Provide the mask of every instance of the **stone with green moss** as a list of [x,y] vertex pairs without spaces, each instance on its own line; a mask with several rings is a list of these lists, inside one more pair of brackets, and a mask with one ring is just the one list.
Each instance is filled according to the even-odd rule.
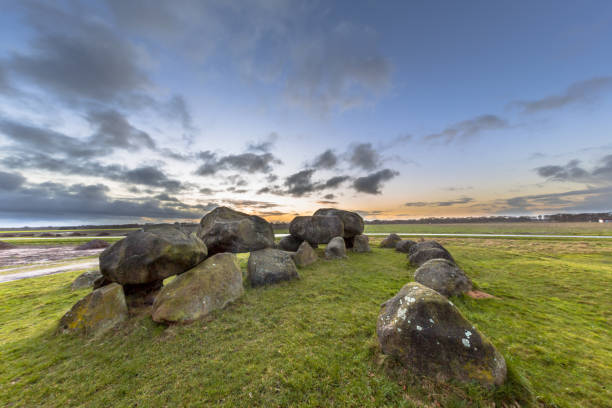
[[296,266],[289,252],[276,249],[267,248],[257,251],[251,252],[247,265],[247,275],[250,285],[254,287],[278,283],[283,281],[287,281],[299,278]]
[[426,262],[417,269],[414,276],[416,281],[430,288],[447,297],[460,295],[472,289],[472,282],[462,269],[447,259],[433,259]]
[[297,267],[304,267],[310,265],[314,263],[318,260],[318,256],[312,247],[308,242],[304,241],[300,245],[296,252],[291,255]]
[[239,298],[243,293],[243,280],[237,257],[230,253],[221,253],[215,255],[188,271],[180,275],[163,287],[155,299],[152,310],[153,321],[167,323],[189,323],[204,317],[214,310],[222,309],[229,303]]
[[145,284],[161,280],[174,275],[181,274],[204,260],[207,255],[207,247],[194,233],[188,234],[180,229],[170,225],[165,225],[145,230],[135,231],[102,252],[100,256],[100,272],[110,281],[125,284]]
[[76,303],[61,319],[59,325],[59,331],[65,333],[79,333],[89,335],[99,335],[111,329],[119,323],[127,319],[128,315],[128,311],[122,286],[116,283],[112,283],[95,290]]
[[395,248],[397,243],[401,241],[401,237],[394,233],[392,233],[383,239],[379,245],[379,247],[384,248]]
[[449,300],[433,290],[413,281],[405,285],[395,296],[384,303],[377,321],[377,334],[383,353],[394,357],[404,366],[415,374],[429,377],[439,381],[456,380],[463,382],[475,381],[487,386],[501,385],[505,382],[507,373],[506,364],[503,357],[495,348],[460,312]]

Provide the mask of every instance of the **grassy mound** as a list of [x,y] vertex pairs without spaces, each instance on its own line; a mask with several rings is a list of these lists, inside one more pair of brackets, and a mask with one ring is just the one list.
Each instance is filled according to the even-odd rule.
[[[59,318],[87,291],[71,292],[68,285],[80,272],[75,272],[0,284],[0,406],[9,406],[241,406],[449,406],[487,406],[497,402],[544,405],[605,407],[612,403],[612,394],[605,384],[612,384],[612,338],[610,327],[612,265],[608,257],[612,243],[602,242],[577,243],[520,240],[516,241],[468,239],[442,241],[480,289],[499,297],[495,299],[456,298],[452,300],[503,353],[510,367],[510,383],[494,392],[474,386],[442,385],[415,378],[392,361],[377,354],[375,326],[380,304],[413,278],[414,269],[407,266],[405,254],[375,248],[372,254],[349,254],[349,260],[322,261],[300,270],[301,280],[265,288],[248,289],[239,301],[214,314],[210,320],[186,326],[167,327],[153,323],[149,317],[134,318],[113,332],[96,339],[52,334]],[[241,266],[246,267],[246,256],[241,255]]]

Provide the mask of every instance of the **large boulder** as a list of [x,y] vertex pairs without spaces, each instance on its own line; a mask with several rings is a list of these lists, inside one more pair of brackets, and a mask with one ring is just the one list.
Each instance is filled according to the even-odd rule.
[[58,329],[60,332],[67,333],[71,332],[89,335],[96,335],[101,334],[111,329],[119,323],[127,319],[128,315],[128,310],[122,286],[118,284],[114,283],[95,290],[80,300],[61,318]]
[[251,286],[256,287],[299,278],[296,266],[290,254],[285,251],[269,248],[251,252],[247,265],[247,278]]
[[371,249],[369,245],[369,238],[365,235],[357,235],[354,237],[352,250],[357,253],[364,252],[371,252]]
[[345,238],[350,238],[363,233],[364,229],[364,222],[362,217],[357,213],[348,211],[331,208],[324,208],[316,211],[313,215],[316,216],[335,216],[339,217],[342,221],[344,227],[342,237]]
[[382,240],[379,246],[381,248],[395,248],[397,243],[401,241],[401,237],[398,235],[394,233],[390,234],[386,237],[386,238]]
[[279,241],[278,248],[287,251],[293,252],[297,251],[299,247],[303,242],[303,240],[292,235],[288,235],[284,237]]
[[415,272],[415,281],[416,281],[436,291],[446,297],[459,295],[472,290],[472,285],[471,281],[466,275],[463,270],[452,262],[446,259],[431,259],[419,267]]
[[102,274],[97,270],[91,270],[84,273],[80,275],[72,282],[71,286],[71,290],[77,290],[89,288],[94,288],[94,282],[98,279],[102,277]]
[[507,373],[505,359],[495,348],[459,311],[453,304],[437,292],[418,283],[408,283],[395,296],[384,303],[377,321],[377,334],[383,353],[394,357],[405,367],[417,374],[433,378],[440,381],[446,381],[452,379],[464,382],[477,381],[486,386],[500,385],[505,382]]
[[395,249],[396,251],[404,253],[409,253],[410,248],[415,245],[416,245],[416,242],[411,240],[401,240],[396,244]]
[[95,239],[94,239],[90,241],[76,247],[75,246],[75,250],[82,250],[101,249],[106,248],[112,245],[108,242],[103,240]]
[[436,248],[428,248],[426,249],[422,249],[415,252],[411,255],[409,255],[409,261],[413,266],[419,267],[429,260],[435,259],[439,258],[446,259],[454,263],[454,260],[450,253],[444,249]]
[[161,289],[155,300],[152,310],[153,321],[167,323],[189,323],[205,316],[214,310],[221,309],[238,298],[243,294],[243,286],[242,275],[236,255],[229,253],[221,253],[213,256],[186,272],[178,276]]
[[314,250],[308,242],[305,241],[301,243],[298,249],[295,253],[291,255],[297,267],[304,267],[314,263],[318,260],[318,256]]
[[326,247],[325,252],[325,259],[338,259],[347,258],[346,251],[347,253],[345,243],[343,237],[337,236],[330,240]]
[[135,231],[105,250],[100,255],[100,271],[108,280],[124,284],[145,284],[162,280],[170,276],[182,273],[196,265],[207,257],[207,246],[194,234],[188,235],[182,231],[172,226],[167,225],[152,228],[145,231]]
[[327,244],[333,237],[342,235],[344,230],[344,226],[341,219],[336,216],[297,216],[291,222],[289,228],[290,234],[300,239],[307,241],[311,244]]
[[443,246],[436,241],[432,240],[424,240],[426,241],[421,241],[417,242],[413,245],[409,246],[409,249],[408,254],[411,255],[419,250],[436,248],[439,249],[446,250]]
[[255,251],[260,249],[274,247],[274,235],[272,226],[264,219],[258,216],[245,214],[226,207],[219,207],[204,216],[201,220],[198,235],[206,245],[210,254],[225,252],[239,253]]

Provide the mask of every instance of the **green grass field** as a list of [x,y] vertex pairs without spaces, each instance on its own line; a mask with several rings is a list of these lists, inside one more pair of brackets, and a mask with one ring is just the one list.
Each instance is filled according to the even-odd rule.
[[[495,299],[456,298],[452,300],[500,350],[509,364],[511,376],[508,386],[493,392],[474,386],[443,385],[412,377],[409,373],[381,361],[376,348],[375,326],[380,304],[412,278],[414,270],[407,265],[405,256],[392,250],[376,249],[370,254],[351,254],[347,261],[323,261],[300,270],[301,280],[260,289],[248,289],[241,299],[224,310],[216,312],[209,321],[167,328],[144,317],[135,317],[115,331],[95,339],[53,334],[58,320],[87,291],[71,292],[68,286],[78,272],[0,284],[0,406],[24,407],[41,406],[143,407],[172,406],[361,406],[382,407],[442,406],[446,407],[489,406],[496,403],[557,407],[608,407],[612,405],[612,347],[611,320],[612,242],[464,239],[440,239],[480,289],[499,297]],[[247,256],[241,255],[243,268]]]

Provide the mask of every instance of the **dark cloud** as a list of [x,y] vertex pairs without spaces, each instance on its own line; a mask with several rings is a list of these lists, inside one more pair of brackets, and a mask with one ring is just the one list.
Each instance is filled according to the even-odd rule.
[[330,149],[328,149],[316,157],[315,158],[310,166],[316,169],[331,169],[336,166],[338,162],[338,158],[336,154]]
[[9,191],[14,190],[20,187],[26,180],[21,174],[17,173],[11,173],[0,171],[0,190],[4,190]]
[[82,219],[93,220],[122,219],[127,218],[131,220],[154,219],[191,219],[201,217],[203,208],[208,207],[201,205],[191,206],[181,203],[177,206],[173,203],[161,204],[159,200],[146,198],[131,200],[114,199],[108,196],[109,188],[102,184],[91,185],[77,184],[66,186],[62,184],[47,182],[10,191],[0,191],[0,213],[12,219]]
[[189,131],[194,130],[193,119],[189,108],[187,103],[182,95],[174,95],[165,105],[167,115],[171,118],[179,119],[178,120],[182,125],[184,129]]
[[252,143],[248,143],[247,150],[254,152],[262,152],[266,153],[271,150],[278,139],[278,135],[274,132],[272,132],[263,140],[258,142]]
[[487,114],[452,124],[440,132],[426,135],[424,139],[428,141],[441,141],[445,143],[448,143],[456,141],[463,141],[488,131],[492,131],[506,129],[510,127],[509,123],[506,120],[494,115]]
[[215,193],[215,191],[210,188],[202,188],[198,191],[200,191],[200,193],[207,195],[211,195]]
[[331,200],[335,199],[335,195],[333,194],[326,194],[326,195],[322,197],[327,200]]
[[381,151],[392,149],[400,146],[412,141],[413,137],[411,134],[403,134],[394,138],[387,142],[381,142],[379,145],[378,149]]
[[521,196],[514,197],[501,201],[495,203],[485,209],[501,213],[505,213],[520,214],[538,212],[542,213],[559,211],[570,212],[598,212],[611,210],[612,196],[612,186],[608,186],[597,188],[589,188],[558,193],[545,194]]
[[612,155],[607,155],[598,161],[591,171],[580,166],[580,161],[576,160],[572,160],[564,165],[549,165],[537,167],[535,170],[539,176],[546,178],[552,181],[562,181],[581,182],[597,184],[606,183],[612,183]]
[[404,206],[411,207],[446,207],[465,204],[473,202],[473,198],[467,197],[463,197],[458,199],[446,201],[430,202],[408,202],[404,204]]
[[348,160],[351,165],[361,168],[365,170],[370,171],[375,169],[379,166],[380,160],[380,155],[378,151],[374,149],[371,143],[364,143],[353,146],[348,153]]
[[321,187],[321,189],[334,188],[336,188],[346,181],[347,181],[351,178],[348,176],[335,176],[325,181],[325,182]]
[[361,192],[369,194],[381,194],[381,189],[384,182],[390,180],[399,174],[398,172],[388,169],[384,169],[377,172],[371,174],[367,176],[357,178],[353,183],[353,187],[357,192]]
[[525,113],[530,114],[548,110],[559,109],[573,104],[588,103],[592,102],[598,98],[601,94],[608,91],[612,91],[612,77],[599,77],[577,82],[569,86],[563,93],[556,95],[552,95],[541,99],[528,101],[517,101],[510,104],[512,106],[517,106]]
[[244,186],[248,185],[248,183],[241,175],[237,174],[236,175],[226,176],[226,181],[235,186]]
[[136,128],[130,124],[124,115],[114,110],[106,110],[104,111],[93,111],[88,114],[87,118],[91,125],[96,128],[95,133],[91,136],[90,140],[96,145],[133,150],[137,150],[143,147],[151,149],[155,149],[155,143],[149,134]]
[[316,190],[315,185],[312,181],[312,177],[316,169],[306,169],[293,174],[286,178],[284,184],[287,188],[287,193],[293,196],[299,197],[312,192]]
[[237,170],[246,172],[250,174],[257,173],[268,173],[272,171],[273,165],[283,163],[271,153],[264,153],[260,154],[252,153],[245,153],[234,155],[223,156],[218,158],[216,154],[209,151],[200,152],[199,156],[204,162],[196,171],[197,175],[208,176],[213,175],[222,170]]
[[179,200],[177,198],[170,196],[166,193],[162,193],[155,196],[153,197],[157,199],[157,200],[169,202],[179,202]]

